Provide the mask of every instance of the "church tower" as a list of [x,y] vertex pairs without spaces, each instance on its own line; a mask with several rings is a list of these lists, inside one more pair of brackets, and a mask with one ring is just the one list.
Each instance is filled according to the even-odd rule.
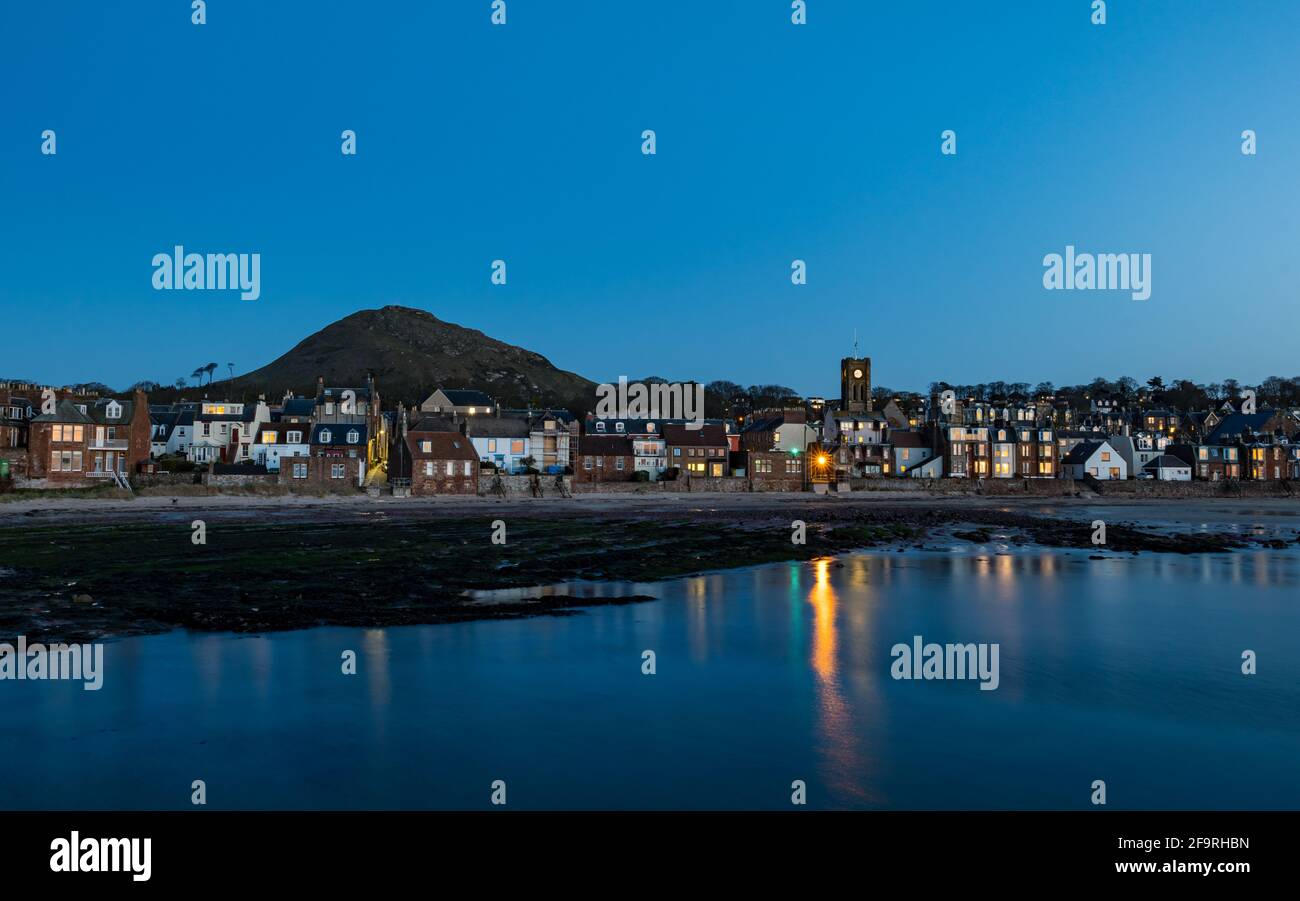
[[841,362],[841,397],[840,410],[847,412],[867,412],[872,410],[871,385],[871,358],[844,358]]

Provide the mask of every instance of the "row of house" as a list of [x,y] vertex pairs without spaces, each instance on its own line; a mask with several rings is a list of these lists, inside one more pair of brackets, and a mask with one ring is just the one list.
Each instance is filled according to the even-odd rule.
[[707,419],[701,425],[673,419],[578,418],[565,409],[503,409],[489,394],[473,389],[437,388],[418,406],[385,411],[373,377],[354,387],[330,387],[321,376],[314,391],[301,397],[288,392],[277,402],[209,399],[152,405],[141,391],[123,399],[0,382],[0,458],[29,477],[61,485],[103,478],[121,481],[153,461],[183,459],[196,466],[234,466],[277,476],[282,484],[357,487],[393,478],[410,485],[413,494],[475,493],[481,473],[567,475],[579,483],[737,477],[793,488],[815,481],[881,477],[1016,479],[1290,480],[1300,477],[1300,419],[1293,410],[1240,411],[1229,402],[1210,412],[1132,409],[1104,399],[1066,422],[1053,404],[1025,400],[996,404],[933,397],[906,410],[893,400],[874,410],[869,388],[870,360],[865,358],[841,361],[842,398],[816,404],[752,411],[737,420]]

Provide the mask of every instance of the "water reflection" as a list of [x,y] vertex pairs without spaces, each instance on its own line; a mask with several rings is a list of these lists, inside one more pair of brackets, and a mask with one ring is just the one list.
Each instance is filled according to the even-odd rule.
[[[871,778],[861,747],[863,724],[846,697],[845,686],[846,676],[841,673],[838,630],[840,625],[839,603],[831,577],[832,558],[813,560],[813,585],[807,597],[813,615],[813,632],[810,661],[817,685],[816,727],[822,752],[822,779],[835,794],[858,801],[872,800],[866,787]],[[855,597],[860,614],[864,614],[868,599]],[[863,632],[855,632],[855,640],[866,643],[865,615]]]
[[[868,553],[638,585],[577,583],[558,593],[655,596],[657,603],[595,607],[573,616],[382,629],[317,629],[257,636],[174,633],[111,643],[102,691],[28,682],[0,685],[0,717],[33,725],[0,732],[0,807],[154,808],[188,803],[174,788],[201,774],[222,788],[219,805],[248,808],[482,808],[484,780],[505,772],[526,788],[517,803],[534,808],[787,808],[790,781],[806,780],[811,807],[1077,808],[1079,773],[1101,766],[1125,787],[1125,807],[1293,807],[1300,796],[1300,688],[1300,552],[1268,550],[1194,556],[961,547],[928,552]],[[889,649],[919,633],[928,641],[999,642],[1001,687],[982,693],[974,683],[893,681]],[[1247,680],[1237,668],[1243,647],[1270,663]],[[642,676],[637,660],[645,647],[659,653],[659,675]],[[338,675],[343,649],[358,651],[357,677]],[[1233,772],[1233,779],[1204,781],[1204,772]]]

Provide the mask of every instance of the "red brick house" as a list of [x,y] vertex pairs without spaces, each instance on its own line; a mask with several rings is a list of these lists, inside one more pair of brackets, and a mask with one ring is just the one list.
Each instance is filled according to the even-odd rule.
[[1251,480],[1264,481],[1275,481],[1286,480],[1291,477],[1291,458],[1290,449],[1287,444],[1257,440],[1241,442],[1241,454],[1246,466],[1245,477]]
[[635,469],[636,457],[633,439],[627,437],[584,434],[579,439],[579,458],[574,470],[576,481],[583,483],[631,480]]
[[44,478],[53,483],[68,485],[93,483],[101,479],[109,479],[122,483],[144,462],[150,460],[152,428],[147,399],[142,391],[135,391],[130,401],[109,398],[81,401],[66,398],[57,404],[53,413],[39,415],[30,420],[28,441],[28,476],[33,479]]
[[402,440],[402,452],[390,457],[390,478],[410,479],[411,494],[416,496],[445,494],[474,495],[478,493],[479,458],[469,437],[457,428],[453,428],[446,420],[429,417],[407,430]]
[[698,429],[689,429],[683,424],[665,424],[662,433],[667,446],[668,466],[679,468],[684,475],[716,477],[726,476],[728,468],[728,455],[730,448],[725,426],[718,424],[706,424]]
[[279,457],[278,484],[292,489],[301,488],[311,488],[345,492],[358,490],[364,481],[366,474],[364,457],[295,455]]
[[745,469],[754,491],[798,491],[803,489],[805,472],[805,455],[778,451],[763,451],[751,450],[744,452],[747,458]]

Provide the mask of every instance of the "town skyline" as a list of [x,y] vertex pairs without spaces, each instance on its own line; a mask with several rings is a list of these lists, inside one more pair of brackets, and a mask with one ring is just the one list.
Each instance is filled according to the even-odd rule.
[[[1008,386],[1008,393],[1041,394],[1043,384],[1050,384],[1055,390],[1081,388],[1103,380],[1116,384],[1126,379],[1134,382],[1133,390],[1140,390],[1158,377],[1167,388],[1185,380],[1200,388],[1223,388],[1225,393],[1210,392],[1211,396],[1226,399],[1237,389],[1258,388],[1273,379],[1294,382],[1300,381],[1300,376],[1271,372],[1253,379],[1226,375],[1205,380],[1165,374],[1139,375],[1128,373],[1105,375],[1095,373],[1075,381],[1046,378],[1014,379],[995,376],[982,379],[932,377],[918,385],[900,385],[884,379],[877,387],[901,394],[927,394],[936,383],[972,388],[979,387]],[[804,390],[800,384],[788,384],[761,377],[750,380],[737,379],[723,370],[710,377],[689,373],[673,373],[662,371],[590,375],[581,368],[573,369],[558,365],[550,355],[535,347],[523,346],[524,350],[539,353],[561,369],[597,383],[616,383],[621,376],[633,381],[648,379],[701,383],[732,382],[743,389],[775,386],[788,387],[801,397],[834,397],[836,390],[833,369],[819,374],[820,390]],[[124,394],[140,383],[155,382],[164,389],[174,388],[178,379],[194,379],[197,369],[170,379],[155,374],[138,376],[124,382],[97,377],[74,379],[51,378],[41,373],[0,373],[0,382],[8,382],[58,386],[106,386],[111,393]],[[212,387],[216,391],[229,382],[232,375],[236,382],[246,374],[286,356],[306,335],[295,340],[281,353],[254,366],[244,367],[237,362],[219,362],[206,384],[200,379],[181,390]],[[889,358],[871,354],[879,372],[888,369],[878,361]],[[483,332],[490,338],[496,337],[476,325],[451,324]],[[855,343],[851,338],[844,349],[846,354],[856,351]],[[825,369],[824,360],[819,360],[815,366]]]

